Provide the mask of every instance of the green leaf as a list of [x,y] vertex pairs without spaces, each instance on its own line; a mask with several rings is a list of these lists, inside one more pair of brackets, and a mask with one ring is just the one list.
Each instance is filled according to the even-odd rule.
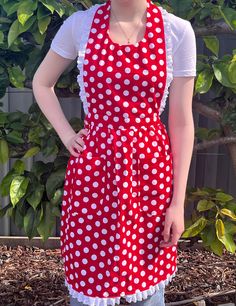
[[235,235],[236,233],[236,224],[235,224],[230,221],[225,220],[224,223],[225,227],[225,231],[228,235],[228,233],[231,234]]
[[193,237],[199,234],[205,227],[207,223],[207,220],[203,217],[200,218],[193,224],[185,230],[181,237],[185,238],[192,237]]
[[8,209],[12,208],[12,204],[10,203],[8,203],[5,207],[1,208],[0,209],[0,218],[1,218],[6,215],[6,214],[8,210]]
[[59,203],[62,199],[63,194],[62,189],[57,189],[54,194],[51,200],[50,199],[50,203],[52,203],[54,205],[58,205]]
[[224,244],[218,239],[216,234],[215,227],[213,224],[210,224],[205,227],[200,234],[201,237],[203,241],[203,243],[206,247],[210,247],[211,250],[216,254],[220,256],[221,256],[223,252]]
[[75,8],[77,7],[73,6],[73,4],[68,0],[61,0],[61,4],[62,4],[64,8],[65,6],[65,13],[66,15],[70,15],[78,10]]
[[234,254],[236,250],[236,245],[234,241],[234,236],[230,234],[227,234],[226,232],[224,239],[225,239],[225,243],[224,244],[226,248],[230,253]]
[[49,16],[45,16],[47,17],[44,17],[38,20],[38,25],[39,31],[41,35],[45,33],[51,21],[51,17]]
[[215,238],[216,237],[215,228],[212,224],[208,224],[210,225],[206,225],[204,229],[202,230],[200,235],[203,241],[206,246],[210,246],[212,242]]
[[0,162],[3,164],[7,162],[9,158],[9,149],[7,141],[4,139],[0,139]]
[[225,234],[225,230],[223,221],[221,219],[217,219],[215,222],[216,231],[218,239],[221,241],[222,238]]
[[29,207],[27,211],[27,213],[24,218],[24,229],[26,233],[30,240],[31,239],[37,235],[37,227],[40,221],[40,210],[36,210],[36,211],[31,207]]
[[40,235],[44,243],[48,238],[49,238],[52,233],[55,223],[55,217],[52,213],[51,207],[49,202],[46,201],[42,203],[43,207],[43,216],[37,228],[38,232]]
[[36,146],[34,147],[33,147],[27,150],[28,151],[24,154],[23,158],[26,158],[31,157],[37,155],[38,152],[40,152],[40,147]]
[[216,239],[215,239],[211,242],[210,247],[214,253],[220,256],[222,256],[224,247],[224,245],[216,236]]
[[6,213],[6,216],[14,219],[14,215],[15,211],[13,206],[9,208]]
[[236,61],[232,61],[229,65],[228,70],[228,75],[230,82],[234,83],[235,85],[236,83]]
[[9,132],[6,136],[7,141],[10,143],[17,144],[21,144],[25,143],[23,138],[22,137],[22,133],[12,130],[14,131]]
[[39,144],[41,143],[40,138],[40,137],[44,136],[44,131],[42,126],[35,126],[37,127],[30,128],[28,135],[28,141],[31,142],[38,144]]
[[48,3],[50,1],[41,1],[41,2],[51,13],[52,14],[53,14],[55,9],[54,6]]
[[83,8],[87,8],[86,9],[91,7],[93,4],[92,0],[81,0],[80,3],[85,7]]
[[205,199],[201,200],[200,200],[197,205],[197,210],[201,212],[201,211],[205,211],[209,210],[214,207],[215,207],[215,203],[213,201]]
[[222,7],[218,6],[220,12],[222,17],[223,17],[225,21],[231,29],[232,30],[236,29],[236,13],[235,9],[234,9],[227,7]]
[[225,62],[220,62],[212,64],[212,65],[216,79],[224,86],[229,87],[229,88],[234,87],[234,84],[230,81],[229,76],[229,64]]
[[15,223],[17,227],[22,229],[24,226],[24,213],[22,207],[22,205],[18,205],[21,203],[18,203],[15,207],[14,223]]
[[223,207],[220,211],[221,213],[229,217],[233,220],[236,221],[236,216],[231,210],[224,208]]
[[205,190],[197,188],[197,191],[193,191],[192,194],[198,196],[208,196],[209,194],[209,192]]
[[7,118],[9,122],[11,122],[20,121],[23,114],[23,113],[19,111],[14,111],[16,112],[11,112],[7,114]]
[[26,198],[27,202],[36,210],[36,209],[40,203],[42,199],[44,192],[45,186],[39,183],[38,183],[34,188],[33,192]]
[[3,178],[0,185],[1,195],[1,196],[5,197],[3,196],[8,196],[10,192],[10,186],[12,181],[15,176],[18,176],[15,173],[14,169],[11,169]]
[[236,202],[234,201],[229,201],[231,202],[227,202],[224,206],[224,208],[230,209],[233,213],[234,212],[235,215],[236,213]]
[[48,199],[52,199],[56,190],[63,185],[63,184],[65,177],[65,170],[63,167],[62,169],[58,169],[57,171],[51,173],[51,174],[48,178],[46,184],[46,190],[48,198]]
[[20,26],[20,24],[18,20],[19,19],[15,20],[12,24],[8,33],[8,46],[10,47],[17,37],[23,32],[25,31],[21,31]]
[[41,3],[53,14],[55,10],[56,10],[56,12],[60,15],[58,16],[62,17],[65,11],[64,10],[62,6],[57,3],[57,1],[53,0],[41,0]]
[[27,177],[16,175],[13,179],[10,186],[10,197],[12,205],[15,206],[19,201],[26,193],[27,188],[29,183],[29,178]]
[[39,160],[39,161],[34,162],[33,166],[32,167],[31,172],[38,178],[40,178],[44,173],[51,172],[52,165],[50,164],[45,164],[44,162]]
[[216,195],[216,200],[217,200],[221,202],[227,202],[233,199],[233,196],[230,195],[222,192],[217,192]]
[[20,2],[12,1],[5,1],[1,3],[1,5],[7,14],[7,16],[9,16],[17,11],[18,8],[20,4]]
[[0,23],[2,24],[7,23],[5,24],[9,24],[13,21],[9,18],[5,17],[0,17]]
[[205,19],[211,14],[211,10],[207,7],[206,8],[206,3],[205,6],[203,6],[200,12],[199,17],[199,18],[201,21]]
[[59,208],[56,206],[55,205],[52,209],[52,214],[55,216],[60,218],[61,217],[61,213]]
[[217,37],[218,36],[212,35],[210,36],[203,36],[203,39],[207,48],[211,51],[218,57],[219,51],[219,41]]
[[[56,137],[52,137],[48,138],[48,137],[44,139],[43,140],[42,149],[42,153],[45,157],[49,157],[51,155],[58,154],[58,148],[56,140]],[[47,138],[47,142],[46,140]]]
[[56,157],[54,161],[54,168],[57,169],[61,168],[65,168],[67,163],[68,163],[68,157],[60,155]]
[[201,94],[208,92],[212,85],[213,77],[214,77],[214,73],[210,70],[203,70],[198,74],[195,86],[196,92],[200,93]]
[[43,35],[38,31],[33,33],[32,33],[35,40],[38,45],[43,45],[46,37],[46,31]]
[[9,123],[8,128],[19,131],[23,132],[25,129],[25,128],[22,124],[21,122],[14,122],[10,124]]
[[23,72],[18,65],[13,67],[8,67],[7,69],[9,74],[9,78],[12,84],[17,88],[24,88],[24,86],[25,76]]
[[9,78],[7,71],[8,70],[3,70],[5,71],[1,74],[0,75],[0,85],[1,83],[0,90],[0,97],[3,98],[5,96],[6,88],[10,85]]
[[236,245],[234,242],[233,236],[231,234],[227,233],[226,233],[223,221],[221,219],[217,219],[215,223],[216,231],[217,236],[219,240],[223,243],[227,250],[228,251],[232,253],[234,253],[236,249]]
[[1,30],[0,32],[0,43],[1,45],[4,41],[4,34]]
[[18,7],[17,14],[18,19],[20,23],[24,26],[28,19],[33,15],[35,10],[36,10],[37,6],[37,2],[26,0],[24,1],[20,1],[20,6]]
[[4,112],[0,112],[0,126],[4,126],[8,121],[8,117],[7,119],[8,113]]
[[38,20],[47,16],[50,16],[51,14],[51,13],[43,4],[39,2],[37,12],[37,18]]
[[36,16],[33,15],[26,21],[24,25],[21,24],[17,18],[12,24],[9,30],[8,35],[8,46],[9,48],[12,44],[20,34],[27,31],[32,25],[36,19]]
[[187,16],[187,20],[191,20],[193,18],[197,15],[199,14],[199,12],[203,9],[200,7],[195,8],[191,7],[193,8],[188,12]]
[[[171,6],[174,10],[178,16],[183,17],[185,17],[187,11],[188,12],[192,7],[192,0],[171,0]],[[86,0],[80,2],[87,4],[88,5],[91,0]]]
[[17,159],[14,163],[13,168],[18,175],[20,175],[24,173],[25,169],[25,165],[23,161],[19,159]]
[[[27,61],[25,64],[25,71],[24,69],[25,74],[29,79],[33,79],[33,77],[37,68],[40,63],[42,54],[41,50],[39,48],[35,48],[28,54],[29,58],[28,57]],[[42,40],[42,38],[46,36],[46,34],[42,35],[37,31],[34,33],[32,33],[37,44],[41,44]],[[35,35],[40,37],[40,43],[37,39],[36,41]]]

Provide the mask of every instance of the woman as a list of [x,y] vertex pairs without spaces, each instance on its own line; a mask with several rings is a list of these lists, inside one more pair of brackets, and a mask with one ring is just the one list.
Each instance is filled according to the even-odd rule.
[[[66,170],[61,220],[61,248],[66,277],[65,285],[69,288],[71,305],[94,305],[98,306],[121,304],[121,296],[129,303],[136,306],[147,305],[164,305],[164,288],[175,275],[177,270],[177,243],[184,229],[184,205],[185,193],[194,140],[194,127],[192,115],[192,100],[194,81],[196,74],[196,49],[195,36],[190,22],[167,12],[163,7],[157,6],[150,0],[109,0],[105,3],[94,5],[86,11],[77,11],[66,19],[54,38],[49,51],[35,74],[33,81],[33,89],[35,97],[42,111],[51,123],[71,155]],[[78,55],[80,95],[86,115],[83,129],[76,134],[65,118],[53,89],[60,75]],[[160,117],[165,107],[169,93],[169,135]]]

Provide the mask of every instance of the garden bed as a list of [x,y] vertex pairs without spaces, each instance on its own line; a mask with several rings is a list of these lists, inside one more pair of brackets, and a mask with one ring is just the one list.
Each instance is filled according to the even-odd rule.
[[[2,244],[0,247],[0,305],[5,306],[48,306],[56,305],[60,306],[69,305],[69,297],[68,292],[64,284],[64,275],[61,254],[59,248],[53,249],[44,249],[33,246],[9,246]],[[204,299],[207,305],[217,305],[228,303],[236,304],[236,254],[230,254],[225,252],[221,258],[213,253],[203,249],[201,243],[195,243],[192,247],[187,243],[179,243],[178,254],[178,272],[166,288],[165,295],[166,305],[197,305],[196,302]]]

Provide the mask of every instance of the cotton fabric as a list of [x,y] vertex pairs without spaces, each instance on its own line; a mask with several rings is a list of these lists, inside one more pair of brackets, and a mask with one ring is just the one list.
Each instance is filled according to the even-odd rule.
[[175,72],[187,76],[196,74],[194,63],[194,54],[190,54],[191,61],[179,70],[176,54],[182,49],[183,41],[188,38],[193,46],[195,38],[191,32],[190,22],[180,21],[185,24],[184,34],[176,46],[174,61],[172,40],[177,38],[172,33],[170,15],[161,7],[157,7],[151,0],[147,0],[147,19],[145,37],[135,45],[121,45],[112,41],[109,35],[110,0],[104,4],[94,6],[86,12],[77,12],[72,15],[77,18],[85,14],[89,16],[83,28],[85,36],[81,37],[76,35],[76,27],[77,19],[70,18],[71,26],[67,33],[69,37],[69,46],[63,42],[62,35],[65,28],[69,25],[69,21],[65,22],[55,37],[51,47],[56,52],[64,57],[71,58],[78,52],[78,67],[80,71],[78,79],[81,90],[80,95],[86,111],[84,126],[89,132],[85,139],[84,148],[79,157],[70,156],[66,170],[61,219],[61,247],[66,276],[65,283],[71,295],[79,301],[89,305],[102,306],[120,304],[120,296],[133,303],[143,301],[164,288],[175,275],[177,268],[177,245],[169,247],[160,247],[164,226],[166,210],[170,204],[173,193],[173,158],[170,141],[166,128],[160,118],[165,106],[169,86]]
[[[170,23],[171,30],[170,35],[172,44],[173,60],[173,77],[184,76],[196,76],[196,40],[193,28],[190,22],[173,14],[168,11],[167,17]],[[78,53],[80,37],[78,37],[78,30],[81,26],[81,23],[83,19],[83,15],[87,14],[88,10],[84,11],[78,11],[67,17],[56,34],[53,40],[50,48],[63,57],[70,59],[76,59]]]

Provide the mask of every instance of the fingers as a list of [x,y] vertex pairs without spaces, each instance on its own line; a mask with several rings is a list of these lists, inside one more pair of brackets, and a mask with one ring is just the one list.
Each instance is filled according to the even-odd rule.
[[180,237],[181,236],[177,233],[175,231],[172,235],[172,238],[170,242],[170,245],[176,245],[177,244]]
[[160,242],[160,246],[163,247],[169,247],[177,244],[179,239],[181,235],[180,231],[179,233],[178,231],[174,224],[168,220],[168,217],[166,217],[163,233],[163,238],[164,240]]
[[82,152],[84,144],[84,141],[79,139],[80,140],[76,139],[75,138],[73,145],[72,143],[72,148],[78,150],[76,151]]
[[171,223],[168,218],[168,216],[166,213],[164,228],[162,235],[163,233],[163,237],[164,241],[161,241],[160,244],[162,246],[166,246],[168,243],[170,239],[170,235]]
[[84,142],[82,138],[85,134],[86,137],[88,133],[88,130],[86,129],[81,129],[73,138],[70,145],[69,150],[72,155],[76,157],[79,157],[82,151],[84,146]]
[[79,149],[83,148],[84,144],[83,138],[81,137],[86,136],[87,136],[88,132],[87,129],[82,129],[77,133],[77,137],[73,140],[75,141],[74,143],[74,147],[75,145],[76,149],[81,150]]
[[177,245],[179,238],[179,234],[175,233],[171,233],[170,235],[170,239],[166,242],[160,243],[161,247],[169,247],[175,245]]
[[80,153],[77,153],[77,151],[74,151],[76,150],[72,147],[69,151],[73,156],[78,157],[80,156]]
[[76,134],[82,135],[80,134],[87,136],[88,132],[88,130],[86,129],[82,129]]

